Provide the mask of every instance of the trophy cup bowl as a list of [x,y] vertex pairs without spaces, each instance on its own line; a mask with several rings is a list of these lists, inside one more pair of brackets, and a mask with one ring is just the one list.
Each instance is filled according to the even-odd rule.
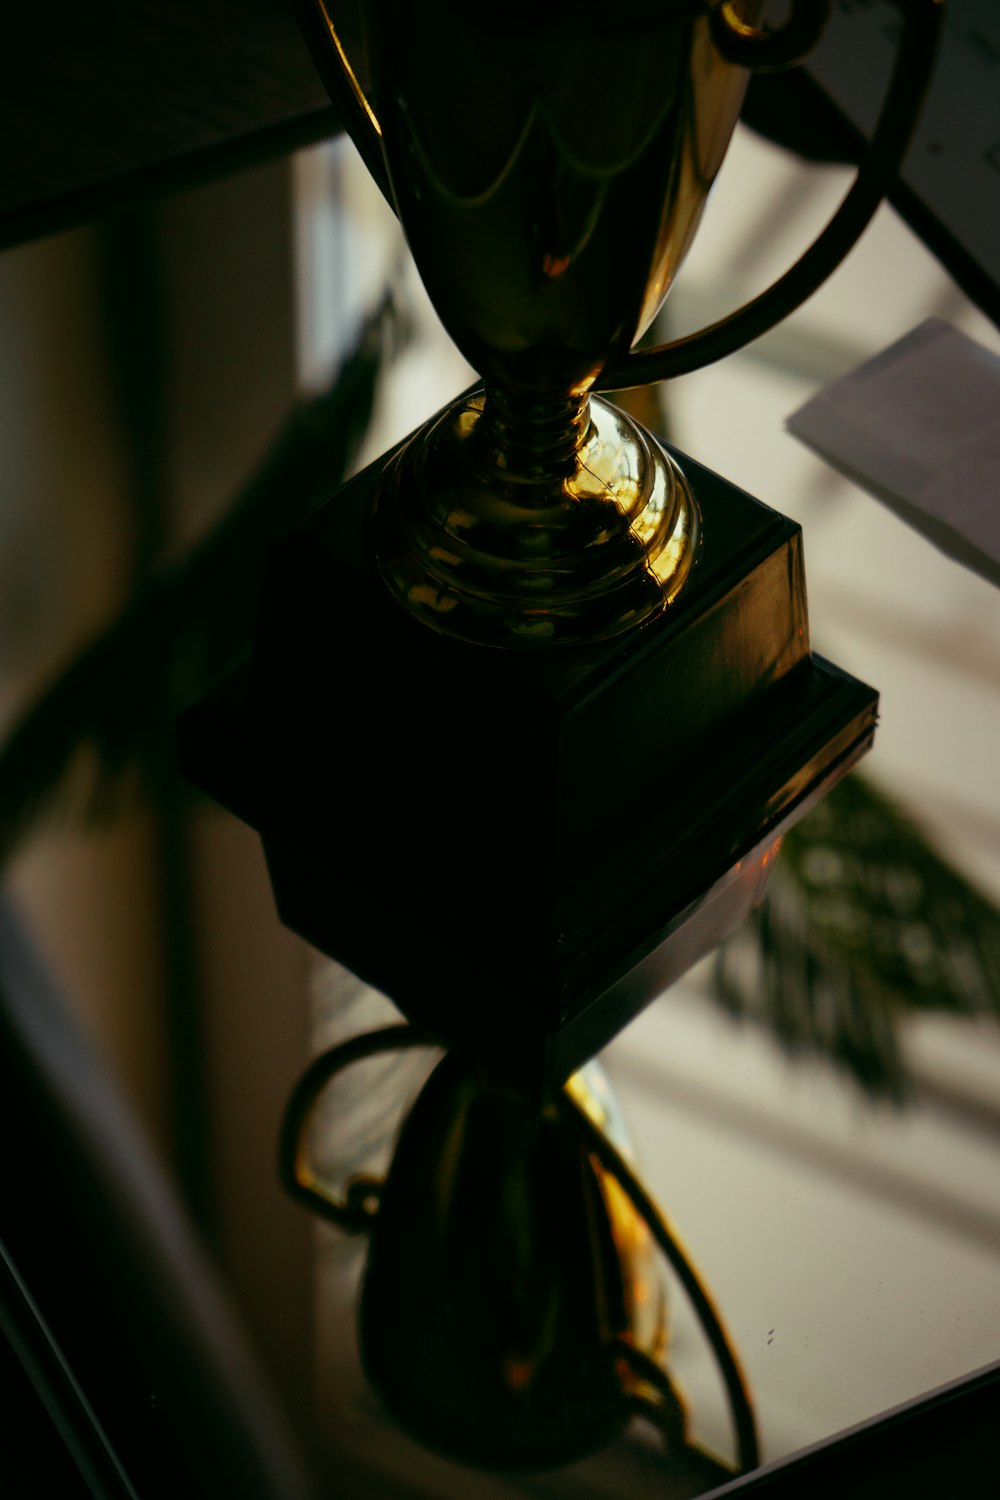
[[[633,369],[628,351],[653,321],[691,244],[737,121],[751,68],[786,66],[808,50],[826,19],[827,0],[797,0],[780,32],[761,30],[762,0],[624,0],[613,6],[586,0],[468,6],[453,0],[365,5],[347,0],[320,0],[300,10],[323,76],[366,160],[394,205],[429,296],[454,342],[484,380],[483,393],[459,400],[420,431],[387,469],[375,500],[372,537],[379,571],[400,606],[436,629],[469,642],[505,646],[609,640],[661,613],[685,585],[699,547],[699,508],[680,467],[648,432],[592,392],[598,384],[636,385],[649,377],[649,362]],[[757,311],[767,327],[808,295],[845,252],[885,191],[887,154],[877,139],[867,184],[832,236],[804,257],[787,286]],[[736,315],[704,338],[660,351],[661,364],[691,367],[763,330]],[[919,94],[918,70],[911,56],[884,111],[883,135],[898,133],[901,90]]]
[[[529,26],[487,7],[397,7],[365,21],[384,148],[394,200],[431,300],[459,348],[485,379],[484,395],[454,404],[401,455],[375,507],[375,546],[383,576],[402,605],[448,633],[493,644],[607,638],[657,612],[684,585],[697,545],[697,509],[681,471],[654,439],[589,390],[612,356],[624,354],[654,317],[693,234],[739,112],[747,76],[714,51],[705,16],[680,24],[649,14],[623,26],[610,8],[569,29],[558,8],[537,7]],[[605,47],[610,77],[629,81],[604,108],[589,76]]]

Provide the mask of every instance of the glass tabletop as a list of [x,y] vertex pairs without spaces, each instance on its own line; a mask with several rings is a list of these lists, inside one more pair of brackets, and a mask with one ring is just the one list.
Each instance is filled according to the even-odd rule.
[[[805,308],[751,348],[645,398],[644,419],[680,450],[803,525],[813,647],[882,693],[875,747],[852,778],[855,794],[816,809],[779,859],[768,908],[786,975],[807,958],[823,1003],[810,1010],[801,982],[781,991],[762,979],[759,921],[661,996],[616,1037],[600,1059],[637,1167],[709,1287],[753,1396],[764,1462],[773,1462],[1000,1358],[1000,972],[962,967],[961,944],[940,946],[955,910],[992,935],[1000,898],[1000,596],[785,431],[786,418],[818,389],[935,315],[1000,353],[1000,337],[889,210],[882,211],[849,261]],[[686,1402],[690,1437],[709,1457],[677,1463],[651,1425],[638,1420],[584,1461],[535,1473],[482,1472],[438,1456],[394,1424],[361,1367],[356,1319],[369,1242],[313,1220],[281,1191],[273,1165],[279,1121],[296,1076],[328,1045],[399,1018],[390,1001],[280,927],[256,834],[220,812],[171,805],[158,823],[145,812],[112,831],[54,840],[54,858],[30,851],[11,876],[57,969],[75,940],[83,954],[80,1011],[117,1068],[145,1125],[162,1146],[179,1120],[205,1176],[200,1213],[231,1295],[295,1429],[318,1463],[319,1493],[388,1496],[657,1496],[706,1494],[724,1479],[734,1451],[726,1394],[702,1331],[674,1275],[656,1262],[667,1300],[665,1367]],[[392,218],[343,143],[295,159],[295,254],[278,232],[290,193],[280,170],[202,190],[128,228],[111,261],[89,230],[8,255],[1,266],[9,323],[11,440],[7,466],[24,503],[8,512],[19,571],[4,591],[49,666],[66,652],[55,626],[86,593],[82,641],[124,601],[131,465],[184,520],[203,499],[200,525],[260,457],[262,435],[284,415],[293,389],[320,389],[365,307],[395,278],[411,334],[382,378],[361,464],[378,456],[473,380],[440,331],[404,261]],[[803,165],[740,130],[691,255],[667,304],[663,333],[684,333],[760,290],[816,233],[849,174]],[[109,410],[143,424],[99,327],[109,282],[155,228],[170,292],[158,310],[182,331],[147,350],[146,378],[164,400],[143,442],[116,448]],[[353,1163],[382,1173],[432,1060],[416,1053],[366,1064],[338,1086],[321,1144],[332,1170]],[[872,961],[833,983],[810,934],[822,890],[838,890],[847,925],[896,902],[890,983]],[[934,1005],[900,982],[936,957],[951,971]],[[27,695],[12,646],[2,707],[9,727]],[[43,579],[31,609],[19,578]],[[878,893],[856,875],[875,869],[880,847]],[[836,932],[836,903],[827,900],[825,936]],[[185,1024],[188,1053],[170,1053]],[[338,751],[350,763],[350,726]]]
[[[629,1126],[641,1173],[706,1277],[744,1367],[755,1404],[764,1461],[779,1459],[993,1361],[1000,1355],[1000,1029],[997,1024],[1000,976],[971,1016],[897,994],[863,1022],[867,993],[849,999],[863,1019],[789,1017],[745,973],[728,1003],[712,958],[657,1000],[613,1041],[602,1059]],[[804,309],[756,345],[660,392],[660,430],[673,444],[803,524],[813,647],[881,690],[881,718],[874,749],[856,775],[906,832],[894,862],[912,872],[917,854],[946,865],[970,900],[1000,901],[1000,805],[995,765],[1000,733],[1000,593],[958,565],[783,430],[786,418],[811,394],[935,314],[998,351],[998,333],[962,296],[910,232],[886,208],[851,259]],[[640,1431],[581,1464],[542,1475],[477,1475],[425,1452],[387,1421],[359,1366],[353,1328],[365,1246],[325,1227],[316,1231],[317,1389],[337,1453],[411,1494],[695,1494],[713,1486],[713,1476],[671,1473],[658,1457],[656,1435]],[[667,308],[667,329],[684,333],[761,288],[816,230],[848,174],[798,165],[748,133],[738,133],[703,229]],[[731,1461],[734,1442],[719,1374],[682,1290],[668,1276],[669,1368],[688,1401],[691,1436],[711,1452]],[[428,383],[440,377],[443,400],[467,373],[419,313],[422,335],[391,382],[368,450],[374,456],[434,408]],[[391,1006],[335,965],[323,963],[315,975],[317,1046],[396,1017]],[[409,1061],[360,1092],[378,1092],[382,1144],[416,1088]],[[866,1068],[843,1038],[869,1024],[867,1044],[885,1065]],[[816,873],[843,856],[814,834],[804,853]],[[795,905],[801,853],[771,900]],[[754,944],[737,937],[726,965],[754,964]],[[356,1092],[332,1135],[359,1130]],[[920,913],[896,938],[921,948]]]

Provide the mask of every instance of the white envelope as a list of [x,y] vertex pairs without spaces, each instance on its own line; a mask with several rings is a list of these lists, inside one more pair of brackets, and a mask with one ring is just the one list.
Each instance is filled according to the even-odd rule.
[[934,317],[849,374],[826,387],[788,419],[787,427],[954,559],[1000,586],[1000,357]]

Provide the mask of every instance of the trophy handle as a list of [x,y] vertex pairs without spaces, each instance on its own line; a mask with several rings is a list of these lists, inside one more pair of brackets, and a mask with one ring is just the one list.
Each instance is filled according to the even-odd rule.
[[[803,256],[765,291],[733,313],[701,330],[650,350],[634,351],[603,369],[594,389],[614,390],[643,385],[685,374],[721,359],[766,332],[803,304],[839,265],[873,217],[901,162],[931,73],[943,9],[942,0],[892,0],[902,14],[903,25],[894,67],[875,133],[854,182],[831,220]],[[713,38],[724,58],[747,68],[768,70],[786,66],[803,54],[823,23],[825,6],[799,0],[785,25],[774,33],[761,32],[738,20],[728,0],[712,13]]]
[[318,1096],[335,1075],[354,1063],[384,1052],[409,1048],[434,1046],[433,1042],[410,1026],[404,1024],[390,1026],[354,1037],[325,1051],[316,1058],[297,1083],[286,1108],[279,1139],[279,1175],[290,1194],[318,1214],[348,1233],[357,1234],[369,1231],[377,1217],[381,1180],[366,1174],[359,1174],[347,1179],[341,1196],[314,1173],[309,1161],[307,1127]]
[[716,49],[726,61],[756,71],[774,71],[792,67],[801,62],[819,40],[829,18],[832,0],[793,0],[788,17],[780,27],[772,29],[753,26],[742,19],[731,0],[716,0],[710,14],[711,33]]
[[[648,1229],[682,1286],[712,1350],[727,1393],[736,1444],[738,1469],[742,1473],[757,1467],[760,1459],[755,1417],[747,1383],[735,1351],[710,1294],[669,1220],[615,1145],[564,1087],[560,1101],[571,1117],[600,1166],[615,1179]],[[665,1375],[651,1358],[648,1362],[637,1350],[630,1361],[633,1375],[657,1388],[659,1398],[647,1407],[647,1414],[662,1424],[667,1438],[683,1436],[683,1415],[676,1410],[676,1396]]]
[[329,13],[326,0],[293,0],[293,7],[314,64],[340,117],[341,123],[354,142],[367,168],[389,205],[395,210],[389,179],[382,151],[382,130],[375,112],[360,83]]

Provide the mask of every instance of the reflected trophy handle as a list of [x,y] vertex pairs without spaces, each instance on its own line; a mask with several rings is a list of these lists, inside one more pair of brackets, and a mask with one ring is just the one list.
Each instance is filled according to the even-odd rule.
[[318,1096],[334,1076],[352,1064],[385,1052],[414,1047],[432,1047],[434,1043],[410,1026],[403,1024],[390,1026],[354,1037],[325,1051],[316,1058],[297,1083],[286,1109],[279,1138],[279,1174],[284,1185],[291,1195],[345,1232],[355,1234],[368,1232],[377,1217],[381,1180],[366,1174],[355,1175],[345,1182],[342,1194],[318,1177],[310,1164],[308,1146],[308,1124]]
[[[827,226],[801,258],[768,289],[736,311],[702,330],[655,348],[630,353],[602,370],[594,389],[615,390],[648,384],[691,372],[723,358],[768,331],[806,301],[838,266],[867,226],[886,193],[906,150],[932,69],[944,0],[891,0],[902,13],[903,26],[890,82],[872,141],[860,165],[854,183]],[[740,21],[728,0],[711,12],[712,35],[718,50],[727,60],[754,70],[771,70],[791,65],[804,55],[821,30],[827,9],[826,0],[798,0],[783,27],[773,32],[760,31]]]

